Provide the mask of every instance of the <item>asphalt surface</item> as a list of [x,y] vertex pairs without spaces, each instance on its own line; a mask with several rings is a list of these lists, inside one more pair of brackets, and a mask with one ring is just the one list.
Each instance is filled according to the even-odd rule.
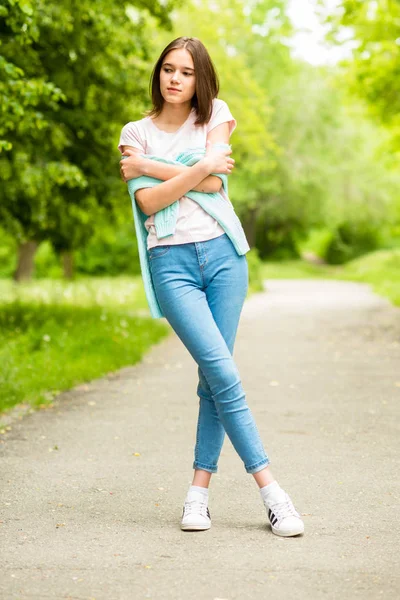
[[266,281],[268,292],[252,296],[244,306],[234,354],[251,408],[271,462],[271,469],[305,520],[305,535],[291,539],[272,535],[256,484],[226,437],[217,474],[212,477],[210,492],[211,529],[203,532],[182,532],[179,527],[183,501],[191,481],[198,399],[196,395],[196,365],[175,334],[154,347],[143,362],[60,395],[52,408],[14,419],[1,439],[0,599],[158,600],[355,599],[400,599],[399,453],[400,371],[400,312],[361,284],[326,281]]

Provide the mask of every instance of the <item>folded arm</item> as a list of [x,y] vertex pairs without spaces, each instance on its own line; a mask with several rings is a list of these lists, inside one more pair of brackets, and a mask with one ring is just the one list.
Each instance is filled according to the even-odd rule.
[[[137,172],[140,171],[140,174],[156,178],[165,181],[169,180],[191,168],[185,165],[173,165],[146,158],[144,158],[139,150],[130,146],[123,146],[122,151],[125,155],[129,153],[129,158],[124,160],[124,178],[126,181],[138,176]],[[217,192],[221,189],[222,182],[220,178],[214,175],[209,175],[193,188],[193,190],[208,193]]]
[[195,187],[211,173],[229,174],[232,170],[234,161],[228,156],[233,151],[228,147],[217,149],[218,148],[207,147],[206,155],[194,165],[178,175],[153,187],[147,187],[140,188],[135,191],[135,199],[143,213],[149,216],[159,211],[173,203],[186,194]]
[[[212,144],[229,144],[229,125],[227,122],[219,125],[209,132],[207,136],[207,148],[205,157],[191,167],[176,165],[172,165],[144,158],[138,149],[130,148],[135,151],[131,165],[124,163],[130,159],[121,160],[121,174],[125,181],[143,175],[147,175],[164,181],[153,188],[141,188],[135,194],[136,201],[143,213],[149,216],[170,205],[191,190],[206,192],[216,192],[220,190],[222,183],[220,178],[210,173],[230,174],[234,166],[234,160],[228,157],[233,152],[229,149],[225,150],[212,149]],[[130,147],[126,146],[122,148],[123,152]],[[136,161],[136,171],[133,166]]]
[[191,167],[186,169],[181,173],[153,187],[138,189],[135,193],[135,198],[139,206],[143,213],[149,216],[159,211],[168,206],[192,190],[212,172],[209,162],[205,157]]

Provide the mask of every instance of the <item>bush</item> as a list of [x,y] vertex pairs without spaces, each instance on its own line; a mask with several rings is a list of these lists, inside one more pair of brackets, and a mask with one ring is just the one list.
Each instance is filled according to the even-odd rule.
[[334,236],[334,232],[327,228],[315,228],[309,230],[305,239],[300,240],[298,243],[298,247],[300,255],[303,256],[309,253],[321,259],[325,259],[328,247],[331,243]]
[[259,251],[259,255],[262,260],[286,260],[299,258],[299,254],[297,246],[298,238],[302,231],[298,224],[289,220],[281,222],[277,220],[272,221],[265,217],[259,217],[256,228],[255,245]]
[[325,259],[329,264],[343,264],[349,261],[380,247],[380,236],[378,230],[374,227],[366,223],[351,223],[347,222],[342,224],[336,229],[330,242],[327,247]]
[[246,255],[248,264],[249,274],[249,285],[250,291],[255,292],[264,290],[263,281],[263,264],[259,256],[258,250],[256,248],[252,248]]
[[77,272],[83,273],[89,275],[107,275],[132,274],[130,275],[140,274],[140,268],[138,252],[138,246],[134,229],[133,221],[123,227],[116,227],[107,229],[101,228],[90,241],[86,247],[75,252],[75,263]]
[[12,277],[16,267],[17,259],[17,243],[13,236],[8,233],[4,228],[0,227],[0,278],[5,278]]
[[34,263],[35,267],[34,272],[34,279],[48,278],[53,279],[63,278],[63,271],[60,258],[57,255],[49,241],[44,241],[39,246],[35,256]]

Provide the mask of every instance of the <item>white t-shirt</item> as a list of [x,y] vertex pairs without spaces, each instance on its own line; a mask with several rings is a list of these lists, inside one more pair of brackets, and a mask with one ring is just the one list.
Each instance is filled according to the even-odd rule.
[[[153,154],[165,158],[175,159],[179,153],[189,148],[205,147],[208,132],[222,123],[229,122],[230,136],[237,124],[230,111],[227,104],[223,100],[216,98],[213,102],[212,116],[208,123],[200,126],[194,124],[197,115],[193,108],[188,118],[177,131],[170,133],[161,130],[155,125],[150,117],[126,124],[122,130],[118,147],[122,153],[122,145],[131,146],[140,150],[145,154]],[[223,229],[214,218],[209,215],[198,203],[183,195],[179,200],[179,212],[177,220],[175,234],[159,240],[156,235],[153,213],[145,222],[145,226],[148,232],[147,249],[159,245],[178,244],[203,241],[215,238],[225,233]],[[221,193],[228,202],[229,200],[222,188]]]

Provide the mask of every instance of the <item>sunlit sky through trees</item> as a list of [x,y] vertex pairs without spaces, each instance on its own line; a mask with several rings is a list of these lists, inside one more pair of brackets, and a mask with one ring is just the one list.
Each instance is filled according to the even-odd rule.
[[[351,44],[349,41],[344,47],[334,47],[328,44],[324,41],[324,37],[330,26],[320,24],[317,14],[317,0],[289,0],[288,7],[288,13],[295,27],[300,30],[296,33],[292,42],[293,54],[315,65],[324,64],[334,64],[338,61],[351,55]],[[340,4],[340,0],[325,0],[326,11],[335,9]]]

